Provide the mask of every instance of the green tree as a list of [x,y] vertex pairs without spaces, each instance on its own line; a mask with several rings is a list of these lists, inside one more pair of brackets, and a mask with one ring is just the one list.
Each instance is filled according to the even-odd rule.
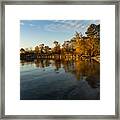
[[90,57],[92,56],[96,56],[100,54],[100,25],[91,24],[88,28],[86,33],[88,38],[86,42],[87,52]]

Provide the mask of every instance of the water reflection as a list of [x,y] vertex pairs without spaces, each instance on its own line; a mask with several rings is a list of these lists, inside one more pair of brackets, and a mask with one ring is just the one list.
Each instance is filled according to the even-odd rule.
[[[90,95],[88,98],[86,97],[81,98],[77,97],[69,97],[61,98],[56,95],[58,97],[51,97],[48,94],[49,98],[47,98],[44,96],[43,98],[41,97],[35,97],[35,99],[95,99],[99,99],[100,97],[99,91],[100,85],[100,64],[97,62],[93,60],[81,60],[75,61],[71,60],[67,61],[59,60],[39,59],[35,59],[37,60],[27,61],[21,61],[21,99],[30,99],[34,99],[34,96],[33,98],[31,93],[28,98],[26,98],[24,94],[25,92],[25,87],[24,90],[22,89],[25,83],[23,85],[22,81],[25,77],[25,75],[22,75],[26,72],[24,71],[23,73],[23,69],[24,67],[28,67],[28,65],[31,65],[35,69],[37,68],[39,70],[44,69],[42,70],[47,72],[44,74],[47,74],[46,78],[44,77],[45,81],[46,79],[50,81],[51,80],[56,79],[56,81],[59,76],[57,76],[53,78],[49,78],[51,77],[51,74],[45,70],[52,68],[50,69],[53,70],[57,73],[61,72],[61,73],[63,76],[64,81],[66,80],[66,82],[68,78],[71,80],[74,85],[73,81],[79,81],[83,81],[83,80],[87,82],[88,83],[85,83],[89,85],[91,89],[93,89],[97,92],[96,96],[90,98]],[[64,82],[59,86],[60,90],[63,86],[63,85],[65,86]],[[74,83],[77,84],[82,84],[82,82],[77,82],[79,83]],[[31,73],[31,75],[34,75],[36,73]],[[66,78],[66,74],[70,76]],[[38,90],[37,86],[34,90],[36,89]],[[52,92],[49,94],[53,94],[53,90]],[[46,97],[48,93],[45,93]],[[55,87],[57,86],[57,82],[55,86]],[[39,75],[38,75],[39,77],[41,76]],[[58,92],[54,93],[57,94],[57,93]],[[79,85],[78,88],[80,87]],[[45,89],[44,87],[43,90]],[[25,93],[28,94],[30,93]],[[55,76],[55,72],[54,75]],[[40,83],[39,81],[38,83]],[[59,81],[58,83],[59,85]],[[57,87],[56,89],[58,89]],[[94,94],[93,92],[92,94]],[[27,77],[27,74],[26,75]]]

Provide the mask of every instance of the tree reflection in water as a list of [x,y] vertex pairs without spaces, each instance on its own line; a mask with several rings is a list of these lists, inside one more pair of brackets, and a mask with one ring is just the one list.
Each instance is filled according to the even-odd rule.
[[35,59],[37,60],[27,61],[21,61],[21,66],[23,66],[27,64],[27,65],[29,64],[33,65],[34,63],[36,67],[39,68],[45,68],[50,66],[57,72],[55,73],[59,73],[59,69],[62,68],[63,68],[66,73],[70,73],[74,75],[76,79],[77,80],[81,80],[83,79],[87,81],[89,85],[93,88],[95,88],[99,87],[100,83],[100,64],[94,60],[87,59],[85,60],[75,60],[77,61],[71,60],[57,60],[41,59]]

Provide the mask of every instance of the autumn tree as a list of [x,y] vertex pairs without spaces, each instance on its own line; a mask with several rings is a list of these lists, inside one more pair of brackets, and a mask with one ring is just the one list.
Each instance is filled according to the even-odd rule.
[[47,55],[49,52],[49,46],[45,46],[44,50]]
[[40,44],[39,47],[40,54],[43,54],[44,52],[44,44]]
[[25,53],[25,49],[23,48],[21,48],[20,51],[21,55],[23,53]]
[[84,33],[86,33],[88,37],[95,38],[101,39],[100,38],[100,25],[91,24],[88,28],[86,32]]
[[76,31],[75,37],[76,41],[75,46],[75,53],[79,55],[81,55],[83,52],[81,48],[84,47],[83,44],[82,39],[83,41],[82,36],[82,34],[77,32]]
[[60,54],[60,50],[61,52],[60,48],[60,44],[56,41],[54,41],[54,44],[55,46],[53,50],[55,50],[52,52],[59,54]]
[[35,48],[35,53],[38,57],[39,51],[39,47],[37,45]]

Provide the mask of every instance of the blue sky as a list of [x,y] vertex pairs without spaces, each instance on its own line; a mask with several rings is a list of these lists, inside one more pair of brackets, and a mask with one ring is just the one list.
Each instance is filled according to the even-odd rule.
[[81,32],[84,36],[87,29],[90,24],[100,24],[99,21],[100,20],[20,20],[20,48],[28,48],[32,47],[34,49],[35,46],[43,43],[43,44],[48,46],[53,47],[53,42],[56,41],[57,41],[62,45],[64,41],[69,40],[75,35],[75,31],[80,32]]

